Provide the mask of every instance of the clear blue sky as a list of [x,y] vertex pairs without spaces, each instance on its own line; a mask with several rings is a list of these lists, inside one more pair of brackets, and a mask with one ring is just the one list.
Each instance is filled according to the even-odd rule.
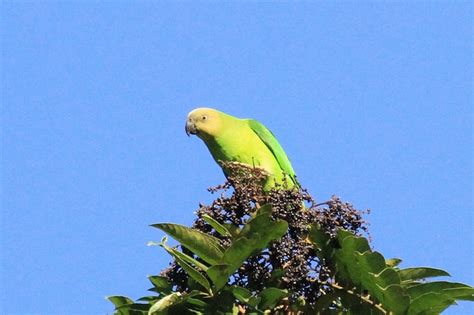
[[[224,177],[199,139],[185,137],[184,121],[189,110],[201,106],[214,107],[240,117],[258,118],[275,133],[288,154],[301,181],[319,202],[336,194],[360,208],[372,208],[370,220],[374,247],[388,257],[403,257],[403,266],[431,266],[449,270],[454,280],[473,284],[473,167],[472,156],[473,4],[467,1],[292,3],[258,2],[96,2],[88,1],[42,2],[2,1],[2,123],[1,314],[100,314],[111,313],[113,307],[103,297],[120,293],[137,298],[147,293],[147,274],[156,274],[172,260],[161,249],[145,246],[149,240],[159,240],[163,234],[147,225],[164,221],[191,224],[198,203],[212,200],[205,188],[222,182]],[[473,302],[453,308],[448,314],[474,314]]]

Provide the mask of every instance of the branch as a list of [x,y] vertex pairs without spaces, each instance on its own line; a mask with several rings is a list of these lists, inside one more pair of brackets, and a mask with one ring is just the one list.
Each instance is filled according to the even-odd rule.
[[328,283],[329,285],[335,289],[340,290],[342,290],[356,297],[361,299],[362,301],[367,303],[374,307],[380,311],[384,314],[389,314],[387,310],[384,309],[381,305],[382,304],[377,304],[369,298],[357,293],[352,290],[347,289],[341,286],[336,283]]

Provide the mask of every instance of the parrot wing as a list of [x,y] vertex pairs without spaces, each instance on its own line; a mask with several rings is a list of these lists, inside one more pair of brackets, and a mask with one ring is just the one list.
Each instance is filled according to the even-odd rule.
[[248,119],[248,123],[253,132],[260,138],[272,153],[280,166],[280,167],[285,174],[290,177],[293,182],[296,186],[300,186],[296,180],[296,176],[293,168],[285,152],[273,133],[262,124],[256,120]]

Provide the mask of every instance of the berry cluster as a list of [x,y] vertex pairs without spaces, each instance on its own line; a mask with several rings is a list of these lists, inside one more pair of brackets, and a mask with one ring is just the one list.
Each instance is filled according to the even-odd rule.
[[[272,218],[287,221],[289,227],[287,233],[279,240],[272,243],[262,252],[246,260],[230,279],[228,283],[238,285],[257,293],[268,287],[277,287],[291,291],[290,302],[303,299],[307,303],[313,303],[323,294],[329,292],[332,288],[326,283],[332,279],[334,274],[326,264],[318,258],[316,250],[307,239],[309,229],[312,224],[317,224],[328,234],[334,237],[337,230],[341,228],[351,231],[355,234],[367,233],[367,224],[362,218],[363,212],[354,209],[351,204],[343,202],[336,196],[321,204],[317,204],[306,190],[301,188],[288,189],[286,183],[277,186],[269,192],[264,192],[261,185],[267,175],[264,171],[237,163],[228,163],[224,166],[232,172],[225,184],[209,189],[210,193],[221,193],[210,205],[200,205],[196,213],[198,217],[193,224],[194,228],[219,238],[224,246],[228,245],[230,240],[220,235],[201,217],[206,214],[222,224],[231,224],[240,229],[260,205],[268,204],[272,205]],[[174,284],[177,291],[189,291],[187,275],[178,265],[174,264],[162,272]]]

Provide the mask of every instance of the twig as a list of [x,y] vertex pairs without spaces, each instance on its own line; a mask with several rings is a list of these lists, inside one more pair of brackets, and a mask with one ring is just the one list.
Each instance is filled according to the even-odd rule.
[[334,283],[330,283],[331,287],[332,287],[339,290],[343,290],[350,294],[359,298],[363,301],[371,305],[376,308],[384,314],[388,314],[387,310],[386,310],[379,304],[377,304],[373,301],[366,297],[362,296],[362,295],[338,285],[339,284]]
[[330,206],[330,204],[334,202],[333,200],[330,200],[320,203],[317,204],[313,206],[315,207],[322,206],[322,205],[326,205]]

